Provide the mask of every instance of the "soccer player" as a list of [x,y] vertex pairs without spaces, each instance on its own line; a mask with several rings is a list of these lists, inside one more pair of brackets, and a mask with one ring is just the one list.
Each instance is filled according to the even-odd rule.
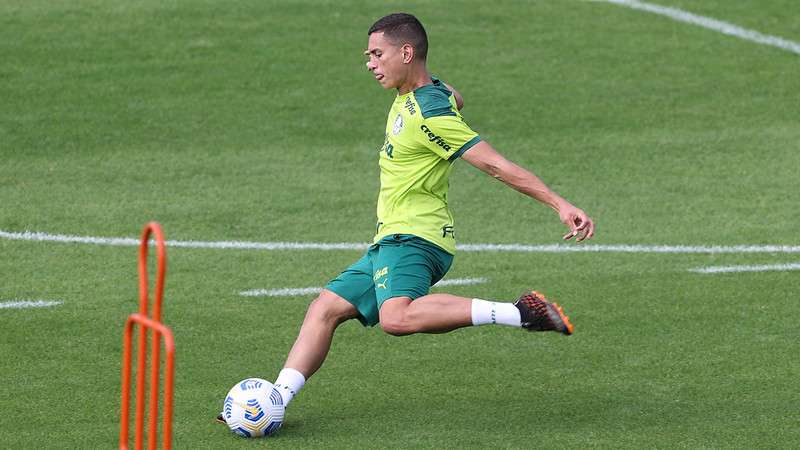
[[386,333],[398,336],[420,333],[441,333],[468,326],[495,324],[522,328],[531,331],[553,331],[569,335],[574,327],[558,305],[547,301],[543,295],[535,291],[523,295],[514,303],[467,298],[446,294],[429,294],[429,289],[447,273],[455,253],[454,220],[447,201],[449,178],[453,163],[460,158],[518,191],[554,209],[569,230],[564,239],[584,240],[593,237],[594,225],[588,215],[551,190],[531,172],[507,160],[466,124],[460,113],[464,100],[455,89],[429,74],[426,67],[427,35],[421,23],[412,15],[397,13],[380,18],[368,31],[367,68],[382,87],[398,91],[389,112],[384,143],[379,153],[380,185],[377,207],[378,223],[373,243],[362,257],[329,283],[310,305],[297,338],[275,383],[287,405],[306,382],[321,366],[329,350],[335,329],[344,321],[355,318],[367,327],[379,324]]

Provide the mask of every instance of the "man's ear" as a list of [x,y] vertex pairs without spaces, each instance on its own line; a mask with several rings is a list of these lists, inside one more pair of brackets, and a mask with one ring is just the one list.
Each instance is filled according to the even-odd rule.
[[412,62],[414,57],[414,49],[410,44],[406,43],[401,47],[401,51],[404,64],[408,64]]

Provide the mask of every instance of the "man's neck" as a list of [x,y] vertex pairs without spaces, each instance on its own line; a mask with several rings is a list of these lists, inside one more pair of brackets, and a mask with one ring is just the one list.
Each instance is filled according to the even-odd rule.
[[432,79],[424,66],[423,66],[411,72],[406,80],[398,89],[398,95],[403,95],[418,88],[432,83]]

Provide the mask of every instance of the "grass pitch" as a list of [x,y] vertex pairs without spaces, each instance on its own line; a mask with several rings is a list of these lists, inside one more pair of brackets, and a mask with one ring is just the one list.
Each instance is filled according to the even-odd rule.
[[[6,1],[0,7],[0,230],[135,238],[147,220],[159,220],[169,239],[334,242],[367,242],[371,237],[378,184],[376,156],[393,93],[382,91],[362,66],[367,27],[381,15],[401,8],[419,16],[430,34],[430,69],[463,92],[467,122],[504,154],[526,166],[597,220],[596,244],[695,245],[795,245],[800,158],[797,55],[608,4],[589,2],[462,2],[452,7],[415,2],[385,6],[367,2],[144,1],[130,3],[91,1]],[[701,266],[798,262],[793,254],[586,254],[460,253],[448,277],[488,277],[488,284],[446,289],[460,295],[511,300],[533,287],[560,301],[577,325],[574,337],[532,335],[501,327],[474,328],[443,335],[394,338],[351,322],[339,328],[328,361],[288,409],[284,429],[272,440],[238,439],[212,421],[229,386],[248,375],[274,379],[298,330],[309,298],[243,298],[237,293],[246,289],[320,286],[361,255],[353,251],[267,251],[170,249],[163,318],[177,336],[174,448],[642,448],[800,447],[798,392],[798,272],[699,275],[686,270]],[[109,448],[117,441],[122,323],[137,305],[136,248],[0,240],[0,299],[58,299],[65,303],[50,309],[0,309],[0,442],[4,448]],[[551,213],[459,161],[452,177],[451,196],[461,243],[556,243],[564,230]],[[799,18],[791,1],[727,2],[660,1],[797,41]]]

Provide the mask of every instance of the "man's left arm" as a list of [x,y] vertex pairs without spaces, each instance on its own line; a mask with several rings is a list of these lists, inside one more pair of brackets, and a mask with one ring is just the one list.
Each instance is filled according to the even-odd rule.
[[505,158],[485,141],[479,141],[460,157],[482,171],[503,182],[510,187],[554,209],[559,215],[561,221],[571,229],[563,238],[567,240],[577,236],[577,242],[593,237],[595,227],[593,222],[584,211],[576,207],[546,186],[536,175]]
[[450,85],[446,83],[444,83],[446,88],[451,91],[454,97],[456,102],[457,108],[459,111],[463,109],[464,103],[463,97],[461,95],[457,90]]

